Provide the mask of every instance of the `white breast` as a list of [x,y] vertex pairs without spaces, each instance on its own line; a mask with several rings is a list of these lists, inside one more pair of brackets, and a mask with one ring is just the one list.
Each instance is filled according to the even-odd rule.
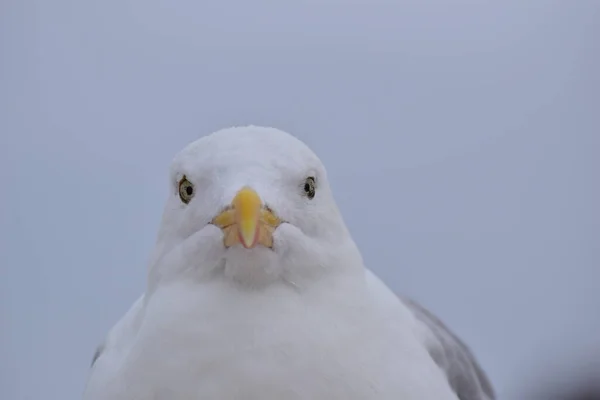
[[153,293],[145,307],[143,320],[128,352],[110,363],[99,360],[95,367],[98,378],[91,377],[85,400],[208,399],[282,400],[309,399],[315,400],[354,399],[457,400],[446,380],[414,333],[415,325],[413,317],[381,282],[368,273],[366,282],[324,282],[304,294],[283,286],[258,291],[242,290],[227,282],[221,281],[200,284],[178,282],[159,289]]

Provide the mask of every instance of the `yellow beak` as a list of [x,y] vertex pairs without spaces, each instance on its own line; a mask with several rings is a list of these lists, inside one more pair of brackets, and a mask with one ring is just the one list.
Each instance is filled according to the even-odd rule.
[[249,187],[244,187],[236,194],[229,207],[213,219],[212,223],[224,230],[224,243],[226,247],[230,247],[238,243],[242,244],[246,249],[252,248],[259,244],[270,248],[273,244],[272,234],[275,229],[281,222],[279,218],[274,215],[272,211],[264,206],[260,197],[254,190]]

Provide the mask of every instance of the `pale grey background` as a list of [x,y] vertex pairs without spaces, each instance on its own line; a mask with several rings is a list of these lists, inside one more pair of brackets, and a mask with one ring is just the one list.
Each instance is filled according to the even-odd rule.
[[412,295],[443,318],[474,350],[503,399],[519,399],[523,390],[557,370],[591,371],[595,351],[600,351],[599,147],[600,143],[600,1],[544,1],[316,2],[155,0],[137,1],[2,0],[0,7],[0,176],[2,181],[0,243],[0,399],[76,399],[81,396],[94,348],[144,288],[145,269],[166,194],[166,172],[172,156],[189,141],[223,127],[249,123],[275,126],[294,133],[314,148],[328,166],[339,204],[369,266],[396,290]]

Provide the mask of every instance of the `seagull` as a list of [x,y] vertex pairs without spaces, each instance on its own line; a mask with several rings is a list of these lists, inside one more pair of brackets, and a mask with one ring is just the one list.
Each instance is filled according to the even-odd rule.
[[419,304],[396,294],[367,268],[335,202],[324,165],[310,148],[296,137],[275,128],[255,126],[225,128],[194,141],[176,155],[170,167],[169,190],[158,234],[148,267],[145,291],[110,331],[94,355],[83,396],[84,400],[212,400],[333,400],[494,400],[492,385],[467,346],[439,320]]

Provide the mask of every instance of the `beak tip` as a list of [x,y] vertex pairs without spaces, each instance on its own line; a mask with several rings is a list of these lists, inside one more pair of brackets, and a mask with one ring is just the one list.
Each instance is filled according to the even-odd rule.
[[254,232],[251,234],[245,234],[241,232],[238,232],[238,238],[243,247],[247,249],[250,249],[256,246],[258,239],[258,232]]

